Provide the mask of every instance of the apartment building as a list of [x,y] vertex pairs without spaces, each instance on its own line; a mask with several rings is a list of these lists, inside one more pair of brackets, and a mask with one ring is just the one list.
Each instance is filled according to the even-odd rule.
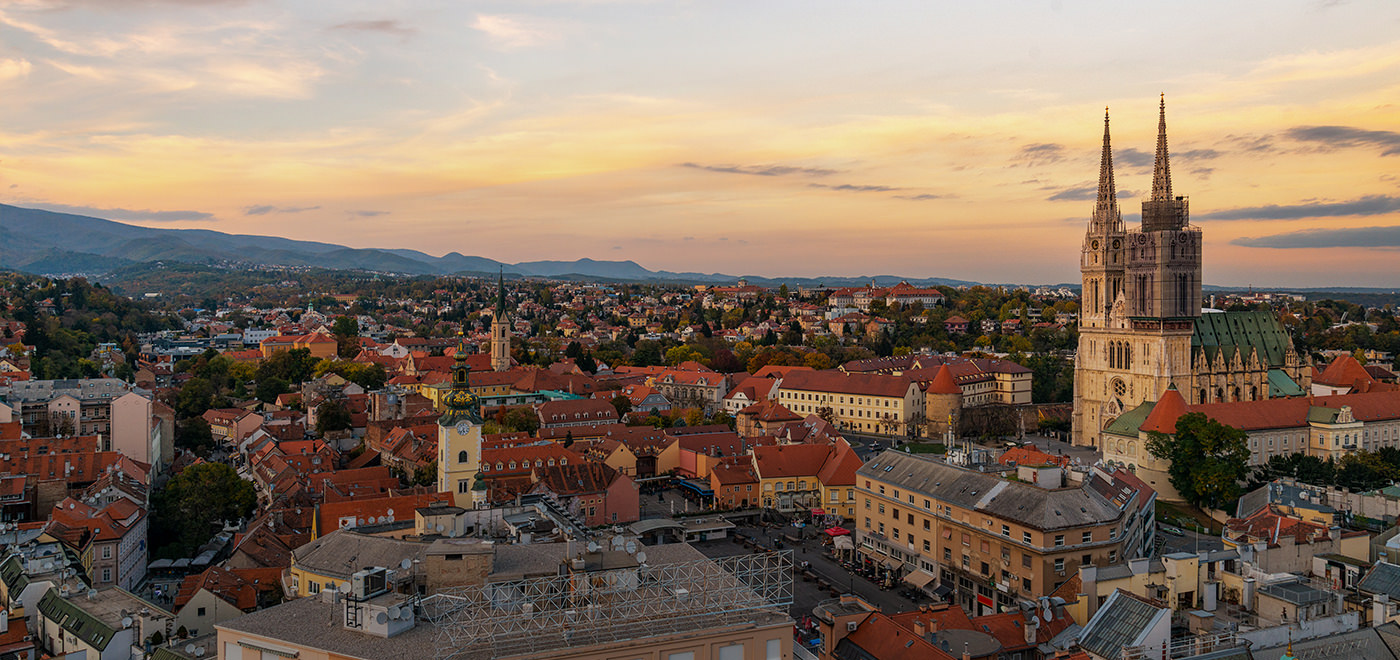
[[[955,602],[971,612],[987,614],[1050,594],[1084,565],[1107,566],[1138,556],[1147,545],[1140,541],[1154,522],[1148,504],[1150,489],[1127,496],[1104,496],[1112,489],[1092,488],[1088,482],[1069,487],[1047,487],[953,466],[931,458],[888,450],[857,471],[857,551],[868,566],[878,567],[890,583],[921,571],[930,575],[913,576],[915,582],[934,579],[954,592]],[[1106,478],[1096,473],[1091,479]]]
[[792,371],[784,377],[778,389],[778,402],[797,415],[821,414],[829,410],[830,419],[839,429],[895,435],[904,435],[924,417],[924,395],[918,383],[908,377],[868,373],[846,373],[836,370],[819,371]]
[[118,379],[110,378],[91,379],[35,380],[14,382],[0,390],[0,399],[5,399],[20,417],[23,430],[33,436],[110,435],[113,429],[112,402],[131,391],[132,386]]

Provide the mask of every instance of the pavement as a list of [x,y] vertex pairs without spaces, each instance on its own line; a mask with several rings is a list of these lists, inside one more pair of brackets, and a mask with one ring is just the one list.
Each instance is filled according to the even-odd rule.
[[[793,563],[809,562],[811,571],[831,584],[830,590],[820,589],[816,582],[805,579],[799,574],[794,576],[793,585],[794,600],[789,613],[796,620],[809,615],[819,602],[838,597],[842,593],[854,593],[889,614],[915,609],[920,603],[903,597],[898,593],[905,585],[886,591],[865,578],[847,571],[839,562],[824,554],[824,548],[817,538],[796,544],[786,544],[784,549],[793,552]],[[701,542],[692,545],[707,556],[713,558],[747,554],[756,552],[731,539]],[[778,538],[781,532],[775,529],[744,527],[734,531],[757,540],[763,540],[765,545],[772,548],[772,540]],[[924,599],[924,605],[933,601]]]
[[1189,530],[1182,530],[1184,536],[1178,536],[1166,533],[1159,524],[1157,531],[1156,541],[1157,547],[1157,556],[1180,552],[1196,553],[1200,551],[1216,551],[1224,549],[1223,540],[1218,536],[1202,534]]

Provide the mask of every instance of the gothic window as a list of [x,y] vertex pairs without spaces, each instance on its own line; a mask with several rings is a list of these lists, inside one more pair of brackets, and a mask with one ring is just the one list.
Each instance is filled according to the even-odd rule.
[[1223,388],[1218,387],[1216,391],[1216,402],[1225,402],[1225,392]]
[[1240,401],[1241,392],[1241,388],[1237,386],[1233,388],[1233,401]]
[[1207,390],[1203,388],[1199,392],[1199,398],[1197,404],[1203,404],[1207,403]]
[[458,463],[467,463],[469,460],[469,456],[467,450],[461,450],[458,455]]
[[1131,344],[1125,344],[1124,347],[1123,368],[1127,369],[1131,368],[1132,358]]
[[1121,397],[1126,394],[1127,388],[1126,384],[1122,379],[1114,378],[1111,385],[1114,396]]
[[1258,400],[1258,386],[1251,386],[1250,391],[1250,400]]

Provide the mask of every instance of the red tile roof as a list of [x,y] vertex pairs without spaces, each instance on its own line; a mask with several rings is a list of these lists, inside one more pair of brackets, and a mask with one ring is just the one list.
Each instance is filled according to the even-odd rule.
[[1168,387],[1139,428],[1144,431],[1172,434],[1176,432],[1177,419],[1188,412],[1186,401],[1172,384]]
[[947,364],[943,364],[939,368],[936,376],[930,383],[926,392],[933,394],[961,394],[962,390],[953,377],[951,370]]
[[778,478],[816,476],[821,470],[827,459],[829,448],[823,445],[803,445],[779,445],[768,447],[757,447],[753,449],[754,458],[759,474],[764,478]]
[[1355,390],[1362,390],[1365,386],[1376,382],[1369,373],[1356,358],[1348,354],[1343,354],[1335,358],[1314,380],[1316,384],[1338,387],[1349,387]]
[[785,375],[781,388],[788,390],[798,390],[902,398],[907,392],[912,381],[908,377],[878,374],[857,373],[849,374],[836,370],[822,371],[795,371]]

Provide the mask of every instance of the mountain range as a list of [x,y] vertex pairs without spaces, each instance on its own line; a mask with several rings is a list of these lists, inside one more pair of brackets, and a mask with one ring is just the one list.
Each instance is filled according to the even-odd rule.
[[[632,261],[603,261],[586,258],[570,261],[538,261],[510,263],[452,252],[440,257],[409,249],[353,248],[335,244],[264,236],[232,234],[204,229],[148,228],[94,217],[0,204],[0,267],[42,275],[79,275],[100,276],[116,269],[141,263],[174,262],[211,265],[313,267],[411,275],[492,274],[502,271],[513,275],[557,278],[692,283],[733,283],[739,276],[715,273],[652,271]],[[747,277],[754,284],[764,286],[825,284],[835,286],[861,285],[871,281],[888,286],[903,280],[922,286],[975,284],[967,281],[942,278],[918,279],[885,275],[868,277],[784,278]]]

